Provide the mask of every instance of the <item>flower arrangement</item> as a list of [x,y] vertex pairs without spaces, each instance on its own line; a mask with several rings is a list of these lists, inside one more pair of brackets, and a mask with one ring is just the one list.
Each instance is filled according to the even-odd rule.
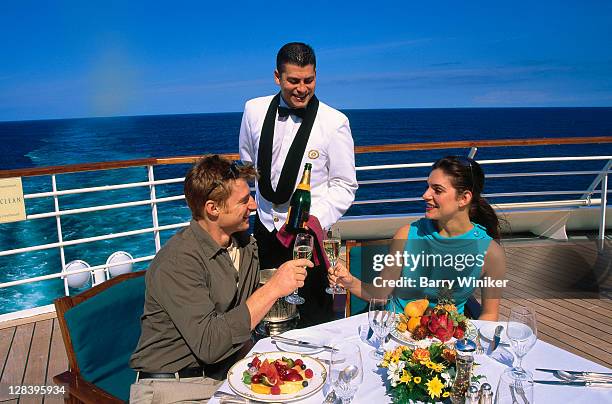
[[[432,308],[427,307],[427,298],[422,300],[409,303],[406,307],[404,313],[399,316],[400,318],[397,327],[398,331],[403,332],[409,331],[413,340],[422,340],[426,338],[436,338],[444,343],[454,337],[458,339],[463,338],[467,325],[467,318],[463,315],[458,313],[457,309],[451,299],[440,299],[437,305]],[[421,304],[424,300],[425,304]]]
[[410,400],[431,403],[444,400],[450,396],[450,392],[456,372],[455,363],[456,351],[441,343],[435,343],[426,348],[420,348],[412,349],[406,346],[399,346],[394,350],[385,352],[383,360],[378,366],[387,369],[387,376],[391,386],[391,395],[394,403],[409,403]]

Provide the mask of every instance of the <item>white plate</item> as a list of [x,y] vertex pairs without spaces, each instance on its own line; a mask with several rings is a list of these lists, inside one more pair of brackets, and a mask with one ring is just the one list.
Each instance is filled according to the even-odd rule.
[[[422,340],[414,340],[411,335],[411,333],[407,331],[401,333],[397,328],[398,319],[396,323],[391,332],[391,336],[400,342],[409,346],[414,347],[424,348],[429,347],[432,343],[437,342],[441,342],[438,338],[426,338]],[[467,320],[466,328],[464,337],[474,341],[478,333],[478,330],[470,320]],[[452,344],[456,340],[453,336],[449,341],[445,342],[445,344]]]
[[[304,355],[294,353],[290,354],[282,352],[267,352],[254,354],[248,356],[233,365],[228,372],[227,379],[230,387],[236,394],[249,399],[264,402],[284,402],[302,399],[313,395],[321,389],[325,383],[327,378],[327,371],[325,366],[320,362],[314,358]],[[306,367],[313,370],[313,377],[308,379],[309,385],[296,393],[290,394],[271,395],[254,393],[250,388],[250,386],[243,383],[242,378],[242,374],[247,368],[247,364],[252,361],[256,354],[262,362],[267,359],[271,362],[284,356],[288,357],[294,360],[298,359],[302,359]]]
[[481,336],[488,341],[492,341],[494,337],[496,327],[501,324],[504,328],[501,335],[500,343],[504,345],[509,345],[510,343],[506,333],[507,322],[498,322],[486,321],[482,323],[479,329]]
[[[297,340],[305,341],[317,345],[324,345],[328,342],[327,339],[312,331],[298,329],[294,329],[281,334],[281,336]],[[314,348],[302,345],[293,344],[279,341],[273,341],[279,349],[284,351],[305,354],[309,355],[321,352],[325,349],[323,348]]]

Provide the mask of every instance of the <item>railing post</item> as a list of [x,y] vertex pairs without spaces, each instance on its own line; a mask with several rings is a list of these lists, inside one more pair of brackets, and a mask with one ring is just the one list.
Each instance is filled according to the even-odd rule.
[[606,219],[607,197],[607,187],[608,171],[602,172],[601,189],[601,208],[599,229],[598,248],[599,252],[603,252],[605,244],[605,235]]
[[[57,190],[56,176],[54,173],[51,177],[52,181],[52,190],[54,194],[54,210],[56,221],[56,225],[59,245],[60,252],[60,256],[62,272],[65,272],[66,265],[64,248],[62,244],[63,242],[61,220],[59,205],[59,198],[57,194],[58,188]],[[65,295],[69,297],[69,288],[68,284],[67,277],[63,278],[64,283]]]
[[154,174],[153,165],[147,166],[148,172],[148,179],[150,183],[149,187],[150,187],[151,210],[152,214],[152,219],[154,230],[154,235],[155,249],[156,253],[161,249],[160,237],[158,228],[159,226],[158,222],[157,203],[153,201],[157,200],[156,199],[156,191],[154,181],[155,181]]
[[469,152],[468,155],[469,158],[474,159],[475,156],[478,150],[478,148],[474,146],[473,148],[472,146]]

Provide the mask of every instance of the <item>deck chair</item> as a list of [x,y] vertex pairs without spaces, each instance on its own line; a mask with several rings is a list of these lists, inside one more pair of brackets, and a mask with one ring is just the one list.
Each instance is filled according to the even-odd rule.
[[130,385],[135,381],[136,374],[129,366],[129,359],[137,344],[141,331],[140,318],[143,312],[145,288],[145,270],[117,276],[78,295],[59,298],[54,301],[69,363],[69,370],[54,377],[54,383],[67,386],[68,402],[75,403],[123,403],[129,400]]
[[[374,275],[374,271],[366,271],[366,273],[362,273],[362,262],[372,262],[374,254],[387,254],[391,239],[385,240],[376,240],[359,242],[351,240],[346,241],[346,259],[347,267],[352,274],[365,282],[372,282]],[[368,302],[350,294],[350,292],[347,292],[345,311],[346,317],[357,314],[368,312]],[[464,307],[464,314],[469,318],[479,318],[481,311],[481,306],[474,296],[470,296]]]

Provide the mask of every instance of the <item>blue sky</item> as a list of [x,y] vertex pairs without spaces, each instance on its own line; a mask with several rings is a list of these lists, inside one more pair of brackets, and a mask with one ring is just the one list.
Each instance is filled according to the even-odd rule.
[[0,121],[13,120],[103,116],[241,111],[246,99],[277,92],[272,78],[276,52],[281,45],[290,41],[304,41],[314,46],[318,59],[317,96],[336,108],[520,107],[525,106],[612,106],[612,1],[437,1],[433,6],[414,1],[311,1],[307,2],[175,1],[171,2],[103,1],[5,1],[0,12]]

